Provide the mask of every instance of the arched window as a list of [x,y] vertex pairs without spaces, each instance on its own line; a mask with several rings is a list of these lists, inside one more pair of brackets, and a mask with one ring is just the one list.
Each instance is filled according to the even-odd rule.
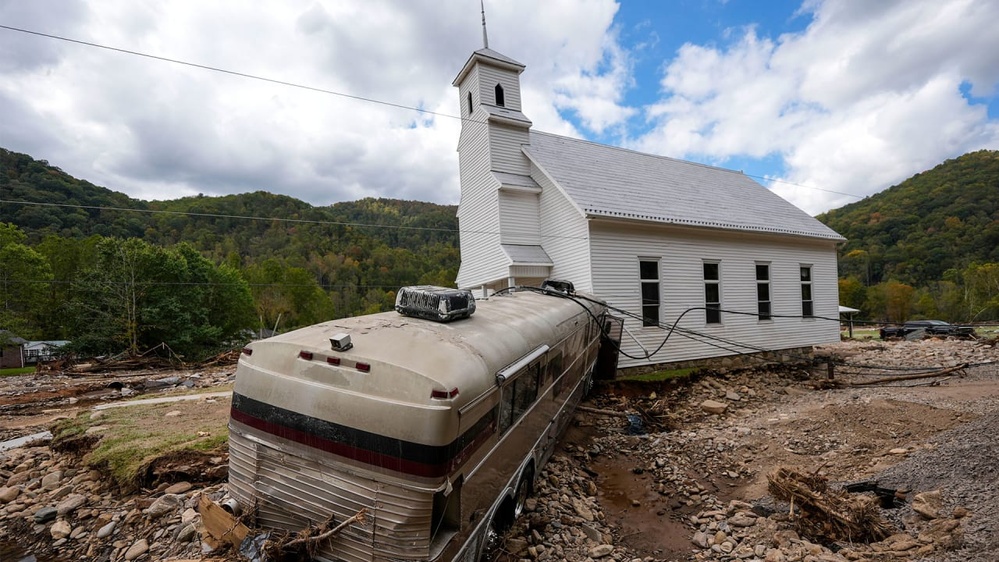
[[504,91],[503,88],[499,83],[495,87],[495,102],[497,106],[505,107]]
[[467,92],[468,110],[468,115],[471,115],[473,112],[472,97],[471,92]]

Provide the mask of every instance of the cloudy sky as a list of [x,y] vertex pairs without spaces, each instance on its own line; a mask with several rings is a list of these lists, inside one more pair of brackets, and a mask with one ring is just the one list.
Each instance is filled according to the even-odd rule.
[[[478,0],[174,0],[168,3],[127,0],[0,0],[0,147],[44,159],[75,176],[143,200],[267,190],[321,205],[370,196],[457,203],[458,96],[451,82],[471,52],[483,45]],[[489,46],[527,65],[522,80],[524,111],[537,129],[743,171],[813,215],[858,200],[950,158],[981,148],[999,149],[999,3],[994,0],[622,0],[486,0]],[[300,88],[38,36],[11,27],[308,87]]]

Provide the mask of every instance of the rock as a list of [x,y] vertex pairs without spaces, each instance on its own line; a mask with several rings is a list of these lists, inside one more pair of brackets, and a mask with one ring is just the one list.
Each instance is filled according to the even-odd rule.
[[732,401],[741,401],[742,398],[741,395],[733,391],[728,391],[725,395],[725,399]]
[[111,535],[114,531],[116,525],[116,521],[111,521],[100,528],[97,532],[97,538],[102,539],[106,538]]
[[899,541],[892,545],[892,550],[896,552],[902,552],[910,550],[919,547],[920,543],[918,541],[910,540]]
[[592,512],[586,505],[583,501],[577,498],[572,498],[572,504],[573,508],[576,513],[585,520],[589,522],[594,522],[595,518]]
[[955,507],[951,515],[956,519],[960,519],[966,517],[970,514],[969,510],[963,507]]
[[184,524],[190,523],[195,521],[200,515],[194,508],[188,508],[181,514],[181,523]]
[[183,499],[179,496],[175,494],[165,494],[153,502],[144,512],[152,518],[157,518],[169,512],[180,508],[183,504]]
[[55,501],[64,497],[70,494],[74,490],[74,486],[70,484],[70,485],[63,486],[57,489],[49,495],[49,501]]
[[777,549],[772,549],[766,553],[765,562],[786,562],[787,558],[785,554],[781,550]]
[[911,504],[912,509],[927,519],[935,519],[939,518],[942,505],[942,495],[940,490],[931,491],[920,493],[915,495]]
[[163,491],[167,494],[182,494],[192,489],[193,485],[190,483],[185,481],[183,482],[179,482],[168,487]]
[[606,544],[602,544],[593,548],[589,552],[589,557],[596,559],[609,555],[614,549],[613,545]]
[[197,530],[195,524],[188,524],[179,527],[175,537],[177,541],[182,542],[189,542],[197,536]]
[[506,541],[505,545],[507,550],[512,554],[516,556],[527,550],[528,544],[526,540],[519,538],[511,538]]
[[52,520],[56,518],[57,514],[57,511],[55,507],[47,506],[36,511],[33,517],[35,523],[45,523]]
[[724,413],[727,408],[727,405],[723,403],[708,399],[703,401],[700,405],[700,408],[706,413],[718,415]]
[[908,453],[908,449],[904,448],[894,448],[890,450],[889,449],[889,454],[896,455],[904,455]]
[[725,532],[719,529],[715,534],[713,538],[712,544],[719,545],[727,539],[727,536]]
[[693,543],[700,548],[705,549],[709,547],[709,536],[705,533],[701,531],[698,531],[693,534],[692,541]]
[[163,415],[166,417],[178,417],[183,413],[179,410],[173,410]]
[[53,490],[57,488],[63,476],[63,471],[57,470],[47,474],[42,478],[41,483],[42,488],[46,490]]
[[133,560],[149,551],[149,545],[146,539],[140,539],[128,548],[124,555],[124,560],[128,561]]
[[6,487],[0,488],[0,505],[6,504],[14,500],[20,493],[20,488],[15,486]]
[[581,525],[582,530],[589,540],[595,543],[603,542],[603,537],[601,532],[592,526],[583,524],[585,525]]
[[50,534],[52,538],[56,540],[63,539],[69,536],[73,530],[70,524],[65,519],[59,519],[54,523],[50,529]]
[[734,527],[750,527],[756,524],[757,520],[755,518],[742,513],[739,513],[734,516],[728,520],[729,524]]
[[61,516],[68,514],[74,511],[85,504],[87,501],[87,496],[80,494],[72,494],[56,506],[57,514]]

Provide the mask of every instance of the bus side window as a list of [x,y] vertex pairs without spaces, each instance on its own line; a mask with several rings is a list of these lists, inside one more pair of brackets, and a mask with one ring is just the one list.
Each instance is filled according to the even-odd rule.
[[535,401],[538,395],[540,367],[540,363],[536,363],[528,367],[529,368],[523,374],[517,377],[514,395],[514,420],[519,419]]
[[520,418],[534,402],[538,395],[540,372],[541,374],[540,362],[536,362],[514,376],[512,380],[503,387],[499,407],[499,428],[501,435]]
[[559,351],[550,357],[546,366],[546,370],[544,379],[546,385],[558,379],[564,369],[562,352]]

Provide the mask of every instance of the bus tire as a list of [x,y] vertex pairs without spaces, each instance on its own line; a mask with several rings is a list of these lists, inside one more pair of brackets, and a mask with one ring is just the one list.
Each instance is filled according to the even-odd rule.
[[525,510],[526,502],[532,491],[533,473],[533,466],[529,466],[523,472],[517,486],[514,497],[512,519],[515,520],[519,518]]

